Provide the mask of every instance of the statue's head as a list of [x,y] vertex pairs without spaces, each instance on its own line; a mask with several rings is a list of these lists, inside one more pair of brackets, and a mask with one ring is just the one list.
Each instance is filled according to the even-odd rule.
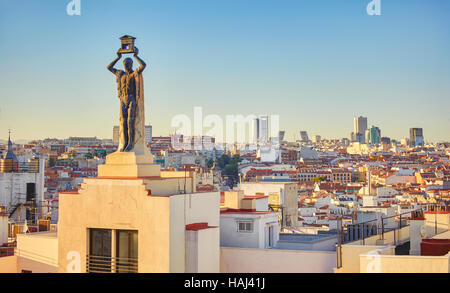
[[133,67],[133,60],[131,58],[127,58],[123,61],[124,63],[124,67],[127,72],[131,72]]

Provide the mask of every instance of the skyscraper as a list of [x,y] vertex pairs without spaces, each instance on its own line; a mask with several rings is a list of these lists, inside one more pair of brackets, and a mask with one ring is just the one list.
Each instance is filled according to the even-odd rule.
[[151,143],[152,141],[152,126],[150,125],[146,125],[145,128],[145,141],[146,145],[147,143]]
[[267,116],[260,116],[259,118],[255,118],[253,121],[253,142],[256,143],[267,143],[269,140],[269,117]]
[[261,116],[259,119],[260,126],[259,127],[260,133],[259,139],[261,143],[267,143],[269,139],[269,127],[268,122],[269,124],[269,120],[268,116]]
[[259,125],[259,118],[255,118],[253,121],[253,143],[257,144],[259,141],[259,130],[260,132]]
[[377,145],[381,143],[381,131],[378,127],[372,126],[369,130],[368,140],[367,142],[374,145]]
[[410,136],[409,143],[410,141],[410,146],[422,146],[424,145],[423,130],[422,128],[410,128]]
[[350,144],[350,140],[347,138],[343,138],[342,137],[341,142],[344,146],[348,146]]
[[389,145],[390,143],[391,145],[391,139],[388,137],[382,137],[381,139],[381,143]]
[[284,140],[285,132],[286,131],[279,131],[279,142],[283,141]]
[[358,117],[354,117],[354,130],[356,141],[363,143],[365,142],[365,132],[367,129],[367,117],[363,117],[362,116]]
[[370,129],[366,129],[365,132],[364,138],[364,142],[368,144],[370,143]]
[[355,140],[353,140],[357,142],[364,143],[365,141],[365,134],[361,133],[356,133],[355,136]]
[[119,126],[114,126],[113,129],[113,137],[112,139],[114,143],[119,143]]
[[[151,143],[152,139],[152,126],[150,125],[146,125],[145,128],[145,143]],[[112,139],[114,143],[119,143],[120,138],[119,127],[120,126],[114,126],[113,129],[113,139]]]
[[309,137],[308,136],[307,131],[300,131],[300,135],[302,143],[303,142],[307,142],[309,141]]

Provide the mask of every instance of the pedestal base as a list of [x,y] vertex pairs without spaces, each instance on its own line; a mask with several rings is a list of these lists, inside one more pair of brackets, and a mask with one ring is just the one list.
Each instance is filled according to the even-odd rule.
[[131,178],[154,177],[160,177],[160,164],[154,164],[153,155],[148,151],[143,153],[141,152],[121,152],[117,151],[111,154],[106,157],[106,165],[98,165],[98,178]]

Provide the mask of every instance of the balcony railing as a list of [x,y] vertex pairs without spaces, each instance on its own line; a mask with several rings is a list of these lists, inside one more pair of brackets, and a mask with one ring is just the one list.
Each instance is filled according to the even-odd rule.
[[86,272],[89,273],[138,273],[138,260],[134,258],[125,258],[113,257],[99,256],[87,255],[86,260]]
[[[366,239],[378,236],[378,240],[385,240],[385,234],[392,233],[393,239],[393,245],[397,246],[402,240],[399,233],[402,228],[409,227],[411,218],[415,218],[422,215],[423,211],[419,209],[396,215],[388,216],[381,215],[379,218],[355,224],[344,225],[338,226],[338,243],[336,247],[337,251],[337,268],[342,267],[342,252],[341,248],[343,244],[345,244],[356,241],[360,241],[360,245],[366,245]],[[392,219],[389,227],[387,224],[389,223],[388,219]]]
[[414,210],[408,212],[391,216],[386,216],[382,215],[381,217],[359,223],[343,225],[340,232],[340,239],[342,244],[355,241],[360,240],[362,241],[362,245],[364,245],[364,240],[372,236],[379,235],[383,240],[384,233],[394,230],[397,230],[409,226],[410,218],[415,216],[422,211],[420,210]]

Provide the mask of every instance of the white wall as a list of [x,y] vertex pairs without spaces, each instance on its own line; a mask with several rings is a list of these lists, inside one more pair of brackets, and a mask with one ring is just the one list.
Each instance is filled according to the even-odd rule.
[[341,255],[342,260],[342,264],[341,268],[336,269],[336,273],[360,273],[360,255],[374,250],[382,248],[382,246],[366,245],[358,245],[348,244],[346,245],[342,245],[341,249],[342,257]]
[[25,270],[29,270],[35,273],[53,273],[57,272],[58,266],[58,240],[56,232],[41,232],[43,233],[23,234],[17,234],[17,247],[14,254],[17,256],[18,271]]
[[360,272],[363,273],[449,273],[450,253],[445,256],[421,256],[399,255],[394,255],[394,249],[390,247],[383,247],[385,248],[373,251],[360,255]]
[[219,273],[220,250],[219,249],[219,227],[209,228],[196,231],[186,231],[186,273]]
[[[277,234],[279,233],[278,220],[278,213],[258,214],[241,214],[238,213],[234,214],[221,214],[220,223],[220,246],[231,247],[261,248],[266,248],[267,233],[266,229],[268,224],[273,225],[274,241],[276,242],[278,238]],[[253,232],[237,232],[237,219],[253,219]]]
[[[241,216],[238,214],[222,214],[220,220],[220,246],[233,247],[251,247],[255,248],[259,247],[259,219],[256,217],[249,217]],[[237,218],[246,218],[253,219],[253,232],[237,232]]]
[[198,231],[186,231],[186,250],[185,263],[186,267],[185,272],[188,273],[197,273],[198,271]]
[[268,197],[264,197],[266,198],[255,199],[255,205],[256,211],[268,211],[268,205],[269,201]]
[[[205,222],[210,226],[219,227],[220,195],[219,191],[207,193],[182,194],[171,197],[170,214],[170,245],[171,249],[170,256],[170,271],[173,273],[183,273],[187,267],[185,262],[186,260],[187,247],[186,241],[185,226],[189,224]],[[216,256],[210,255],[210,262],[218,262],[219,256],[217,252]],[[198,245],[201,246],[203,245],[204,238],[198,238]],[[217,242],[217,247],[220,245]],[[217,232],[217,239],[219,235]]]
[[43,201],[44,195],[44,173],[40,169],[41,173],[0,173],[0,205],[6,206],[9,209],[11,205],[15,204],[19,201],[24,203],[26,200],[26,195],[27,183],[35,183],[36,199],[39,201]]
[[336,252],[303,251],[291,250],[267,249],[236,248],[221,247],[220,268],[220,273],[332,273],[336,265]]
[[219,226],[220,220],[220,192],[209,192],[207,193],[197,193],[190,195],[186,195],[185,201],[186,215],[187,217],[186,224],[198,223],[203,222],[207,222],[211,226]]
[[245,195],[254,195],[257,193],[263,193],[266,195],[273,193],[280,193],[280,204],[285,207],[284,213],[285,221],[290,221],[291,226],[296,226],[298,217],[298,200],[297,193],[298,187],[296,183],[270,183],[266,182],[262,183],[246,182],[242,182],[240,185],[240,189],[243,190]]
[[410,255],[420,255],[420,244],[422,240],[422,229],[425,234],[426,230],[424,226],[424,220],[411,220],[410,223]]
[[186,222],[186,218],[185,214],[186,212],[184,200],[184,196],[188,196],[183,194],[170,197],[170,237],[169,241],[170,249],[170,273],[183,273],[186,267],[185,263],[186,245],[185,230]]
[[0,245],[8,243],[8,216],[6,215],[1,215],[0,213]]
[[299,216],[303,217],[308,216],[313,216],[316,211],[316,208],[314,207],[300,207],[302,208],[298,208],[299,214]]
[[364,195],[363,198],[363,206],[366,207],[371,207],[378,206],[378,196],[368,195]]
[[220,243],[219,236],[220,238],[219,228],[218,227],[214,228],[211,228],[198,231],[199,237],[198,247],[199,251],[198,256],[198,273],[219,273],[220,269]]

